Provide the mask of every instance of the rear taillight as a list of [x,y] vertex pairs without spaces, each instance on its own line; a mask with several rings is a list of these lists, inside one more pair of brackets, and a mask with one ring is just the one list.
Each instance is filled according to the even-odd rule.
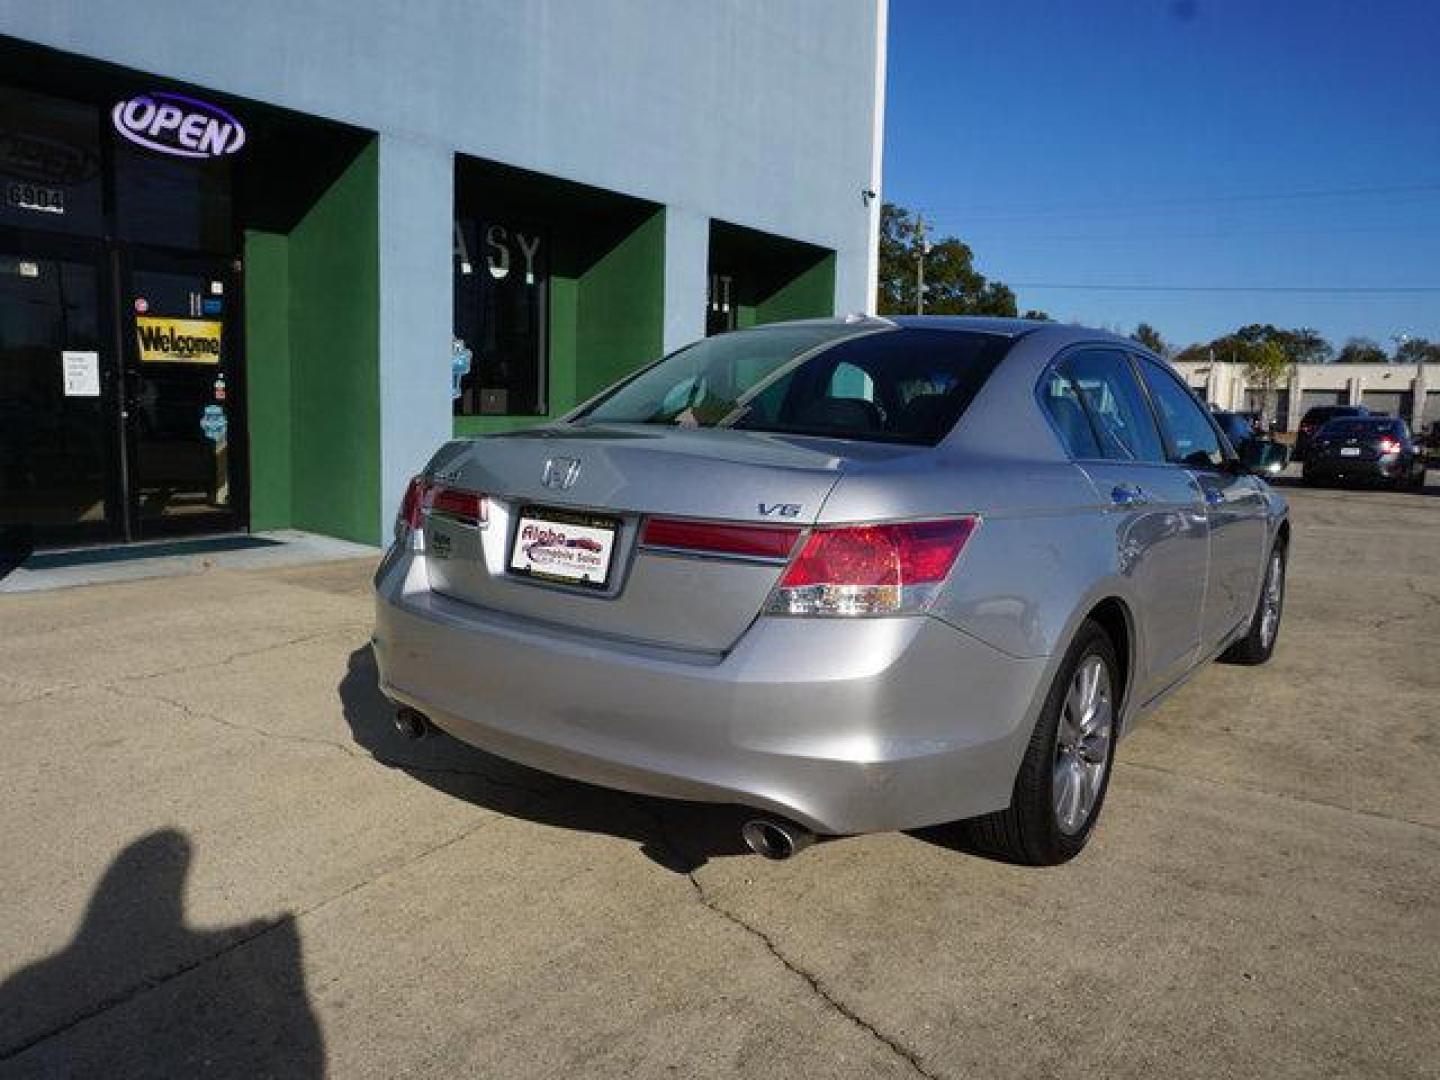
[[818,528],[812,532],[768,600],[766,609],[769,614],[829,616],[862,616],[908,614],[925,611],[934,600],[955,561],[978,525],[978,518],[966,517],[930,521]]
[[645,523],[641,538],[642,546],[700,554],[773,560],[788,559],[801,532],[800,528],[710,522],[663,518],[649,518]]
[[431,514],[442,515],[463,524],[472,526],[485,523],[487,519],[487,509],[485,497],[477,492],[437,485],[431,488],[427,505]]
[[404,531],[413,531],[419,529],[422,524],[424,498],[430,483],[423,477],[418,476],[412,478],[406,488],[397,517],[396,524],[397,537]]
[[1396,439],[1392,437],[1383,437],[1379,440],[1378,447],[1380,454],[1385,455],[1400,453],[1401,448],[1401,443]]
[[483,494],[438,484],[422,476],[417,476],[410,481],[404,494],[396,522],[396,533],[398,539],[407,533],[413,534],[422,528],[426,513],[441,515],[462,524],[473,526],[485,524],[487,519],[487,502]]

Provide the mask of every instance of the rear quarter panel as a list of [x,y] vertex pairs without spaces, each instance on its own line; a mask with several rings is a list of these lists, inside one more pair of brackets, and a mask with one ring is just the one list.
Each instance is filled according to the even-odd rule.
[[1018,659],[1048,656],[1062,651],[1088,608],[1111,594],[1129,601],[1127,581],[1118,574],[1114,532],[1092,484],[1082,470],[1066,461],[1021,461],[937,452],[926,466],[895,475],[884,469],[844,477],[822,510],[821,522],[921,518],[959,514],[978,514],[982,524],[971,537],[932,610],[936,617]]

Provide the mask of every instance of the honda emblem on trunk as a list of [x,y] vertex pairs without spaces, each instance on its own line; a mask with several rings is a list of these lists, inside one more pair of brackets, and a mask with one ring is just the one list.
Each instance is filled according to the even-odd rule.
[[578,459],[565,457],[553,457],[546,460],[542,480],[544,487],[560,490],[568,490],[576,483],[580,472],[582,462]]

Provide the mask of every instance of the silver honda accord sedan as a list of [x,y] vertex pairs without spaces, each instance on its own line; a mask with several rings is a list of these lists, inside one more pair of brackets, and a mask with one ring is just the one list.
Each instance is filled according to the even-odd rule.
[[861,317],[784,323],[711,337],[675,352],[603,392],[559,421],[519,433],[447,442],[409,487],[378,576],[375,645],[383,692],[399,705],[398,724],[412,735],[432,724],[468,743],[541,770],[632,792],[753,807],[745,838],[760,853],[783,858],[817,835],[889,830],[962,820],[974,844],[1013,861],[1043,865],[1071,859],[1086,843],[1104,802],[1118,738],[1210,658],[1256,665],[1269,658],[1279,630],[1290,528],[1285,501],[1243,466],[1209,413],[1168,365],[1131,341],[1084,328],[1014,320]]

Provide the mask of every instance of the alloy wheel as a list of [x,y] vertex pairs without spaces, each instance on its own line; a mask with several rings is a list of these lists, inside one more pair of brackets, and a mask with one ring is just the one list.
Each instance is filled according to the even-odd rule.
[[1061,710],[1057,731],[1052,783],[1052,796],[1056,822],[1062,833],[1073,836],[1083,830],[1095,809],[1109,763],[1113,726],[1112,680],[1108,666],[1100,656],[1092,654],[1085,657],[1076,670]]
[[1261,647],[1268,649],[1274,641],[1278,628],[1283,600],[1284,566],[1283,555],[1277,550],[1272,553],[1267,571],[1262,599],[1260,634]]

